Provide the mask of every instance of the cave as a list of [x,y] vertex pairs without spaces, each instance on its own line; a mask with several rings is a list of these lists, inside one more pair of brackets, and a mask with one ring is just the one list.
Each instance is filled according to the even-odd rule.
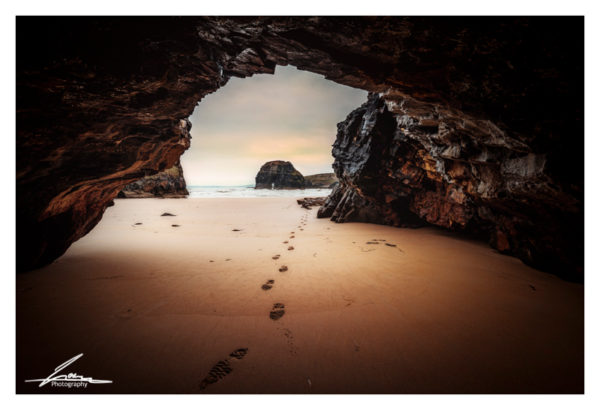
[[202,98],[227,83],[229,78],[272,72],[276,65],[290,65],[326,76],[329,80],[369,91],[369,102],[355,110],[339,128],[334,152],[336,173],[342,182],[319,213],[338,222],[364,221],[405,227],[426,223],[485,238],[497,250],[515,256],[534,267],[577,281],[583,281],[583,32],[580,18],[493,17],[477,18],[395,17],[131,17],[42,18],[24,17],[17,19],[17,270],[24,271],[49,264],[96,225],[110,202],[126,184],[173,166],[189,145],[189,116]]
[[[31,382],[81,350],[87,356],[81,372],[103,378],[121,378],[109,386],[93,386],[90,393],[583,393],[584,172],[583,17],[180,17],[17,17],[16,141],[17,392],[45,392]],[[127,222],[115,219],[113,211],[130,199],[117,199],[126,186],[179,165],[191,142],[191,115],[201,100],[233,79],[274,73],[277,66],[292,66],[368,93],[368,99],[338,123],[332,152],[338,184],[325,200],[265,208],[260,221],[236,209],[236,225],[223,222],[221,236],[203,238],[220,259],[209,255],[173,214],[153,203],[152,216],[168,233],[161,237],[129,201]],[[120,257],[118,264],[103,253],[85,261],[84,253],[68,254],[102,229],[103,222],[117,223],[129,233],[146,228],[148,235],[127,249],[120,245],[128,238],[100,237]],[[276,214],[295,221],[273,248],[255,228],[275,230],[269,218]],[[247,261],[231,261],[228,251],[235,239],[245,246],[238,254],[264,258],[250,268]],[[312,250],[300,234],[310,221],[320,227]],[[187,223],[197,228],[215,224],[200,207]],[[177,235],[185,252],[164,246]],[[354,224],[361,233],[359,244],[348,233]],[[389,240],[403,234],[404,244]],[[330,259],[328,248],[341,252]],[[155,240],[151,252],[142,247]],[[92,266],[92,273],[77,269]],[[431,259],[436,265],[422,268]]]

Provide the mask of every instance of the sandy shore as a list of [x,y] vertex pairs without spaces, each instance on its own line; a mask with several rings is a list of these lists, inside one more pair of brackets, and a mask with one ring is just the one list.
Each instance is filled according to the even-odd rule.
[[[583,392],[583,287],[529,268],[517,259],[501,255],[483,243],[461,239],[434,228],[412,230],[365,224],[338,224],[316,218],[316,210],[303,210],[290,198],[212,199],[119,199],[91,233],[73,245],[61,259],[42,269],[17,276],[17,392],[235,393],[538,393]],[[79,353],[85,355],[67,369],[92,378],[113,380],[112,384],[90,385],[85,389],[68,389],[24,383],[24,379],[45,378],[60,364]],[[260,288],[269,280],[274,281],[270,290]],[[159,216],[166,211],[177,216]]]

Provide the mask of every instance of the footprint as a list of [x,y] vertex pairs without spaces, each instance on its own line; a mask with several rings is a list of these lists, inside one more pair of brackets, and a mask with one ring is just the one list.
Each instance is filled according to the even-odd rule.
[[229,359],[221,360],[211,368],[208,374],[201,382],[199,386],[200,390],[206,389],[209,385],[217,382],[222,379],[233,371],[233,364],[238,361],[243,359],[248,352],[248,348],[242,348],[236,350],[229,354]]
[[280,256],[278,253],[277,255],[275,255],[271,258],[275,260],[276,260],[280,258]]
[[284,244],[288,244],[288,241],[287,240],[282,243]]
[[141,222],[137,222],[133,225],[142,225],[142,223]]
[[291,234],[295,234],[295,232],[293,231],[291,232],[289,233]]
[[279,269],[279,272],[284,272],[288,270],[288,267],[286,265],[282,265]]
[[239,229],[235,228],[237,229],[233,229],[232,231],[234,232],[238,232],[243,230]]
[[294,247],[293,246],[289,246],[288,249],[288,250],[292,251],[290,250],[294,250]]
[[292,239],[296,237],[293,235],[289,237],[291,238],[289,239]]
[[179,227],[181,226],[177,224],[173,224],[170,226],[175,227]]
[[209,260],[210,263],[211,261],[211,263],[215,261],[213,260]]
[[226,261],[231,261],[231,259],[229,258],[227,259],[224,260]]
[[269,315],[270,319],[275,320],[279,320],[285,313],[284,306],[285,308],[284,304],[280,303],[275,303]]
[[392,247],[396,247],[397,245],[389,243],[385,243],[386,246]]
[[162,214],[161,213],[161,217],[168,216],[176,216],[176,215],[166,212]]
[[271,289],[274,283],[274,280],[267,280],[267,282],[261,286],[261,289],[266,291]]
[[369,241],[367,242],[365,243],[367,244],[379,244],[379,242]]

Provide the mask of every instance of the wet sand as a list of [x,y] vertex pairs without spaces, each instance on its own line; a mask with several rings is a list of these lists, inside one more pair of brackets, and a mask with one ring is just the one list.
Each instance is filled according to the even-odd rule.
[[[210,199],[118,199],[91,233],[71,246],[65,255],[45,268],[17,276],[17,391],[53,393],[533,393],[583,393],[583,287],[528,267],[517,259],[499,254],[484,243],[462,239],[435,228],[403,229],[359,223],[339,224],[316,218],[317,208],[305,211],[291,198]],[[86,389],[43,387],[22,380],[47,377],[60,364],[79,353],[85,355],[66,369],[92,378],[113,380],[112,384],[88,385]]]

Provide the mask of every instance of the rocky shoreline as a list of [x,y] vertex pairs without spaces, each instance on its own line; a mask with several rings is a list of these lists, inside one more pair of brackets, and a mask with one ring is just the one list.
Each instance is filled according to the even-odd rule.
[[294,167],[292,163],[288,161],[277,160],[264,163],[256,176],[256,182],[255,189],[295,189],[318,188],[332,188],[337,185],[338,180],[334,173],[326,173],[304,176]]
[[187,189],[185,180],[180,162],[177,162],[174,166],[169,169],[159,173],[145,177],[124,187],[122,191],[118,193],[118,198],[151,198],[155,197],[164,198],[186,198],[189,194]]
[[332,151],[335,160],[333,167],[340,181],[317,214],[322,218],[330,218],[336,222],[368,222],[403,227],[415,227],[429,224],[489,239],[489,244],[500,252],[517,256],[527,264],[569,279],[580,280],[583,273],[581,249],[572,245],[582,238],[581,204],[574,193],[559,184],[553,175],[548,155],[536,151],[528,145],[495,127],[488,121],[479,121],[451,111],[434,110],[416,106],[406,99],[397,97],[391,102],[388,96],[371,93],[367,102],[350,114],[338,127],[337,138]]

